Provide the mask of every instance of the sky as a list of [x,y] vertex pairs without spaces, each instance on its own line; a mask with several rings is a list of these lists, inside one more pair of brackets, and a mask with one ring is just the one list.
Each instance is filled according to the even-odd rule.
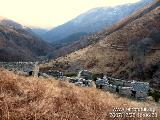
[[34,27],[47,28],[49,29],[50,28],[57,26],[66,22],[87,11],[93,8],[99,7],[110,6],[114,6],[123,4],[128,3],[133,3],[138,1],[140,0],[0,0],[0,16],[5,17],[9,19],[11,19],[26,26]]

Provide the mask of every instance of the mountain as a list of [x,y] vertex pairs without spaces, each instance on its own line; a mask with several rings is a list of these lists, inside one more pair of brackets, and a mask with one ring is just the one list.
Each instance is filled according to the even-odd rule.
[[44,56],[50,52],[53,48],[47,43],[42,40],[31,32],[29,28],[25,27],[20,24],[8,19],[2,18],[1,16],[0,25],[0,61],[25,61],[34,60],[39,56]]
[[[72,42],[67,42],[71,40],[64,39],[63,42],[60,40],[53,43],[54,48],[56,48],[50,55],[49,53],[49,58],[55,59],[56,58],[67,55],[68,54],[77,50],[84,48],[89,45],[94,44],[100,40],[105,38],[105,36],[110,34],[115,31],[124,26],[128,23],[131,22],[139,17],[143,15],[144,11],[150,10],[148,9],[147,8],[154,5],[151,5],[154,4],[154,3],[147,5],[146,6],[141,8],[142,9],[139,9],[131,15],[126,17],[118,22],[114,24],[110,27],[103,28],[105,29],[101,31],[90,35],[81,36],[80,35],[81,39],[78,38],[71,41]],[[142,1],[145,2],[142,4],[146,4],[150,1],[144,1],[146,2]]]
[[109,27],[123,18],[127,16],[136,10],[142,7],[148,3],[152,1],[153,0],[141,0],[140,2],[132,4],[127,4],[119,6],[113,7],[103,7],[92,9],[85,13],[80,15],[74,19],[64,24],[52,29],[45,34],[44,37],[44,38],[50,42],[56,43],[56,42],[69,36],[73,34],[81,32],[90,33],[94,33],[100,31],[105,28],[108,27]]
[[14,21],[7,18],[3,17],[0,16],[0,25],[2,25],[10,28],[17,29],[21,29],[26,31],[33,35],[38,37],[38,33],[37,35],[36,32],[33,32],[35,31],[30,28],[22,25]]
[[49,58],[51,59],[55,59],[59,57],[61,57],[73,52],[86,47],[92,44],[94,44],[99,41],[100,37],[101,39],[104,38],[103,32],[99,32],[99,33],[89,35],[86,33],[77,33],[73,34],[66,38],[61,41],[53,43],[54,49],[55,47],[54,51],[49,54],[48,55]]
[[68,56],[58,58],[42,68],[43,71],[50,69],[56,70],[60,70],[66,72],[76,72],[82,69],[86,69],[91,71],[96,74],[103,73],[113,77],[124,79],[132,79],[136,80],[149,81],[152,86],[158,89],[160,88],[160,76],[159,78],[160,70],[160,13],[160,4],[159,0],[156,0],[137,11],[130,16],[127,17],[118,23],[114,25],[110,28],[102,32],[100,36],[95,35],[95,39],[99,39],[97,43],[91,44],[84,48],[67,55]]
[[33,32],[39,36],[39,37],[43,38],[44,34],[48,32],[48,30],[47,29],[39,28],[31,28],[32,32]]
[[[79,49],[84,47],[88,45],[89,45],[89,39],[87,43],[86,39],[86,35],[88,39],[88,34],[86,33],[79,32],[81,33],[76,33],[69,36],[63,39],[52,44],[53,48],[54,46],[54,51],[49,54],[48,53],[48,58],[50,59],[54,59],[59,57],[64,56],[67,54]],[[78,41],[75,41],[76,40]]]
[[23,26],[22,25],[11,20],[3,17],[0,17],[0,25],[1,25],[14,28],[19,29],[23,29]]

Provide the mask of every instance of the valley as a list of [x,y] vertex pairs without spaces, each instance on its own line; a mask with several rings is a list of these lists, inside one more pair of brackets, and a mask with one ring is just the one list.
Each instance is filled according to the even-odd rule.
[[[131,79],[139,80],[143,81],[144,80],[148,80],[155,87],[159,89],[159,79],[156,77],[159,72],[159,57],[160,53],[159,49],[160,47],[159,41],[160,29],[159,22],[160,24],[159,17],[160,17],[159,10],[159,1],[157,1],[152,3],[138,12],[133,14],[128,18],[133,18],[138,15],[143,14],[143,16],[135,17],[137,19],[129,19],[129,24],[128,22],[117,30],[113,24],[112,30],[114,29],[116,30],[107,36],[107,30],[103,34],[103,38],[99,37],[95,38],[99,40],[93,44],[90,44],[89,46],[76,51],[63,57],[60,57],[54,60],[49,63],[42,65],[42,70],[61,70],[64,72],[74,73],[82,69],[86,69],[96,74],[103,73],[113,77],[124,79],[124,78]],[[117,24],[125,24],[121,22]]]
[[[58,26],[50,28],[44,28],[32,26],[27,26],[5,17],[0,17],[0,120],[111,120],[115,119],[120,120],[156,120],[160,119],[160,0],[140,0],[136,2],[123,4],[113,6],[93,8],[81,14],[67,22]],[[62,18],[64,17],[57,10],[57,14]],[[39,21],[47,20],[44,16],[44,19]],[[41,11],[43,15],[45,13]]]

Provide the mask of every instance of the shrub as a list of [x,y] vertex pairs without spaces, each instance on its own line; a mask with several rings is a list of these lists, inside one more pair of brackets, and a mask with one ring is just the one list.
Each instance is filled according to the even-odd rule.
[[76,77],[78,75],[75,73],[66,73],[65,76],[70,77]]
[[153,90],[155,91],[149,91],[148,94],[150,96],[152,96],[155,101],[155,102],[159,102],[160,96],[160,92],[157,90]]
[[100,74],[94,74],[93,73],[92,78],[95,82],[97,79],[98,78],[103,78],[104,74],[102,73]]

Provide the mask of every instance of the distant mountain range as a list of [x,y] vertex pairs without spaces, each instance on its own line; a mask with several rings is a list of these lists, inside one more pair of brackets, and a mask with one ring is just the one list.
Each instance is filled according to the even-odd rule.
[[37,57],[46,55],[53,50],[53,47],[38,37],[30,28],[22,26],[22,25],[11,20],[1,17],[0,18],[0,61],[31,61],[36,60]]
[[[84,33],[88,34],[97,32],[101,31],[106,28],[111,26],[115,23],[127,16],[129,15],[140,8],[144,6],[148,3],[152,1],[153,0],[142,0],[139,2],[131,4],[127,4],[114,7],[103,7],[92,9],[85,13],[80,15],[74,19],[64,24],[52,29],[45,34],[43,38],[49,42],[53,43],[60,43],[62,39],[63,41],[66,39],[67,42],[68,41],[70,40],[65,38],[78,33]],[[78,38],[74,40],[78,40]]]
[[[44,36],[48,31],[47,29],[40,28],[36,27],[32,27],[34,28],[31,28],[32,33],[33,32],[40,37],[43,38]],[[44,40],[45,40],[45,39],[44,38]]]

